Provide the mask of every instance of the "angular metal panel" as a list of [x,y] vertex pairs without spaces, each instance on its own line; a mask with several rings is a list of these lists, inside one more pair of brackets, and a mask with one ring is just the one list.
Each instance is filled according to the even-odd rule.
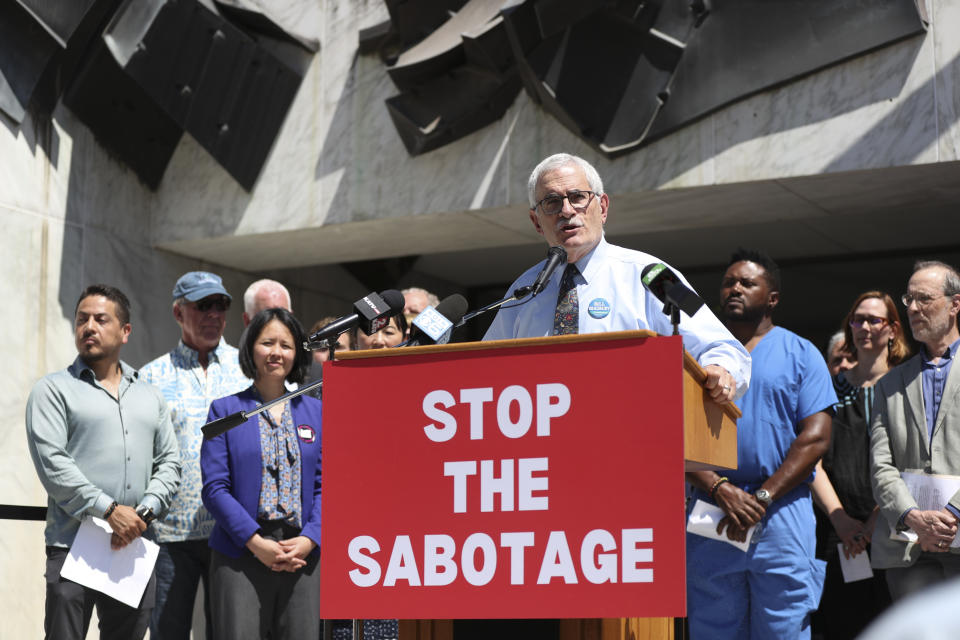
[[671,84],[670,98],[650,132],[651,138],[662,136],[734,101],[896,41],[923,33],[925,28],[915,0],[713,0],[711,13],[688,45]]
[[150,96],[119,67],[105,45],[101,43],[93,50],[63,99],[64,103],[93,133],[99,142],[125,162],[151,188],[157,188],[167,165],[182,135],[182,128],[154,102]]
[[0,109],[17,123],[23,120],[28,106],[40,82],[45,70],[56,61],[62,50],[59,44],[18,3],[0,3]]
[[515,71],[503,76],[470,66],[464,66],[440,76],[417,90],[389,98],[386,102],[389,113],[410,155],[417,155],[447,144],[498,120],[512,104],[520,90],[520,83]]
[[132,53],[124,69],[170,117],[193,136],[246,190],[252,188],[300,84],[300,76],[268,53],[241,30],[193,0],[167,0],[156,14],[130,12],[118,17],[105,37],[118,33],[142,33],[143,37],[134,47],[126,46]]
[[45,28],[61,47],[66,47],[68,42],[83,20],[89,9],[99,0],[17,0],[34,18],[38,22]]

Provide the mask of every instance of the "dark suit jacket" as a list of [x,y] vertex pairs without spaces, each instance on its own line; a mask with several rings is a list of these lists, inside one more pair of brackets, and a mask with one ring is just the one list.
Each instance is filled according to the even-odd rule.
[[[203,480],[202,502],[215,518],[216,523],[209,540],[210,547],[232,557],[238,557],[246,552],[245,543],[259,528],[256,520],[261,490],[261,455],[258,416],[254,416],[238,426],[214,438],[204,441],[201,448],[201,468]],[[313,429],[314,436],[311,443],[299,436],[301,456],[301,517],[303,525],[301,533],[315,542],[319,551],[321,526],[321,402],[313,398],[299,396],[290,401],[294,425],[299,429],[302,424]],[[237,412],[254,410],[258,406],[252,387],[242,392],[215,400],[210,406],[208,422]]]
[[[872,540],[872,565],[878,568],[911,566],[922,553],[919,544],[889,540],[890,531],[895,528],[901,515],[909,508],[919,506],[900,477],[900,471],[908,470],[947,475],[960,475],[960,365],[954,363],[948,376],[932,436],[928,436],[923,400],[921,373],[922,356],[918,354],[891,370],[877,382],[871,422],[871,460],[873,493],[881,512]],[[960,508],[960,491],[948,500],[951,505]],[[959,549],[951,549],[951,553],[959,553]]]

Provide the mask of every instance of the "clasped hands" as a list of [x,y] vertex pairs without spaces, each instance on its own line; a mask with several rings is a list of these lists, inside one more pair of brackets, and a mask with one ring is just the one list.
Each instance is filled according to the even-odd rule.
[[957,518],[948,510],[944,509],[927,511],[916,509],[909,510],[904,518],[904,524],[916,533],[922,550],[930,552],[948,552],[958,530]]
[[717,533],[721,535],[726,527],[728,539],[739,542],[745,542],[748,529],[761,521],[765,514],[766,507],[752,494],[746,492],[729,482],[726,482],[717,487],[714,496],[716,502],[726,514],[717,525]]
[[298,536],[288,539],[277,541],[262,537],[259,533],[255,533],[246,544],[258,560],[273,571],[281,571],[294,572],[306,565],[306,558],[317,545],[311,539],[305,536]]
[[876,521],[879,514],[879,509],[874,509],[865,523],[849,515],[842,509],[838,508],[829,514],[829,518],[834,529],[842,543],[844,556],[848,559],[859,554],[864,551],[871,540]]
[[113,530],[111,537],[111,549],[118,550],[129,544],[143,533],[147,527],[146,523],[139,516],[134,508],[126,505],[117,505],[113,510],[107,522]]

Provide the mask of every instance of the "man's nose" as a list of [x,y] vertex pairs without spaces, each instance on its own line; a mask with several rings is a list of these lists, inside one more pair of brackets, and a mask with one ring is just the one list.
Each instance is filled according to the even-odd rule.
[[560,213],[565,217],[570,217],[577,214],[578,212],[571,203],[568,197],[564,197],[562,201],[562,207]]

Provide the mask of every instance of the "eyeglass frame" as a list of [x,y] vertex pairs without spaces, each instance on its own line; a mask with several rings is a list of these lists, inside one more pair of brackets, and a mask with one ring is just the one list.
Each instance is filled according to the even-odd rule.
[[[557,194],[551,194],[538,201],[532,208],[532,210],[540,209],[543,214],[549,216],[558,215],[563,209],[563,201],[566,200],[569,202],[569,197],[571,193],[576,194],[591,194],[586,204],[581,207],[577,207],[571,203],[571,207],[578,212],[583,212],[589,207],[595,197],[599,197],[603,194],[598,194],[594,191],[590,190],[572,189],[563,195]],[[547,212],[542,206],[545,201],[552,198],[560,198],[560,207],[556,212],[552,213]]]
[[[885,317],[867,314],[856,314],[851,317],[848,323],[851,328],[855,328],[862,327],[865,322],[870,329],[880,329],[892,323],[889,319]],[[859,315],[860,320],[856,319]]]
[[949,297],[945,294],[933,295],[921,294],[928,298],[924,301],[909,293],[905,293],[901,295],[900,299],[903,305],[907,308],[915,301],[917,304],[918,308],[924,308],[930,304],[935,300],[946,297]]

